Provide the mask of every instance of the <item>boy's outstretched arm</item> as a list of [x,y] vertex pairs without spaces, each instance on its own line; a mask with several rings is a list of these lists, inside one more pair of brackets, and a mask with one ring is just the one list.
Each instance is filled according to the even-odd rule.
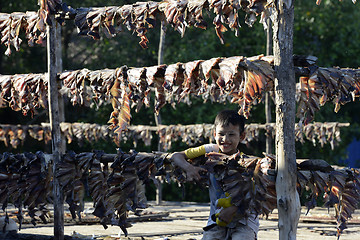
[[176,152],[174,153],[173,153],[170,159],[174,164],[184,170],[186,173],[187,180],[190,181],[194,180],[196,181],[200,180],[201,176],[200,176],[199,172],[203,171],[203,172],[207,171],[203,168],[194,166],[187,161],[187,158],[185,153],[183,152]]

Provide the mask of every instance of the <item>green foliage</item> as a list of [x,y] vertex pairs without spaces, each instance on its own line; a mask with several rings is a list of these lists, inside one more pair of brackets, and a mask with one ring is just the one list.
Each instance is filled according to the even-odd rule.
[[359,29],[360,13],[360,4],[354,4],[350,1],[333,1],[327,0],[323,1],[319,7],[311,1],[300,0],[295,2],[294,48],[294,53],[301,54],[310,54],[319,57],[318,66],[329,67],[336,66],[357,68],[359,63],[358,58],[360,51],[358,44],[360,37]]

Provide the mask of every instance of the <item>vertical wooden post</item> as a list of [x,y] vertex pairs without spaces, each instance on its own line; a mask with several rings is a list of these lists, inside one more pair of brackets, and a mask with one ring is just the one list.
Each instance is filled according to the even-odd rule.
[[[272,22],[270,18],[267,21],[268,28],[267,29],[267,37],[266,50],[266,54],[267,56],[272,55],[272,46],[273,48],[272,39]],[[266,92],[265,97],[265,109],[266,123],[270,123],[272,122],[271,109],[271,102],[270,93],[268,92]],[[266,153],[270,154],[271,153],[273,152],[272,147],[272,137],[270,133],[269,132],[266,136]]]
[[[161,205],[162,201],[162,197],[163,193],[162,188],[163,187],[162,184],[158,178],[155,178],[156,196],[156,203],[157,205]],[[160,114],[158,115],[157,116],[154,112],[156,124],[157,126],[161,125],[161,118]],[[158,145],[158,151],[162,151],[162,147],[159,140]]]
[[[160,34],[159,46],[158,55],[158,65],[160,65],[164,63],[164,49],[165,45],[166,27],[165,25],[162,21],[161,25]],[[155,183],[156,187],[156,204],[159,205],[162,203],[162,185],[161,183],[157,178]],[[156,124],[158,127],[161,123],[161,117],[159,113],[157,116],[155,112],[155,118]],[[160,142],[158,144],[158,151],[162,151],[162,148]]]
[[164,63],[164,54],[165,42],[166,30],[166,26],[162,21],[161,25],[160,34],[159,46],[158,55],[158,65],[160,65]]
[[61,149],[61,137],[59,117],[58,90],[57,77],[57,73],[56,40],[56,28],[60,26],[56,22],[54,16],[50,16],[52,24],[52,26],[47,26],[47,38],[48,84],[48,92],[49,112],[52,140],[53,168],[53,189],[54,223],[54,240],[64,240],[64,214],[63,197],[58,180],[55,176],[61,159],[60,153]]
[[276,122],[276,142],[277,176],[276,180],[277,202],[279,218],[278,224],[279,230],[279,240],[291,240],[296,239],[296,234],[298,222],[300,214],[300,202],[296,187],[297,176],[296,171],[295,134],[294,125],[295,127],[295,76],[293,62],[293,33],[294,11],[294,0],[277,0],[274,16],[273,34],[274,48],[275,86]]
[[[56,59],[57,73],[61,73],[63,71],[62,62],[62,50],[61,31],[61,25],[57,23],[56,24],[56,40],[55,38],[56,44]],[[59,121],[60,123],[65,122],[65,114],[64,99],[63,97],[60,93],[58,98],[59,108]],[[61,144],[60,153],[63,154],[66,152],[66,141],[65,136],[61,131]],[[62,81],[58,83],[59,88],[63,87],[62,86]]]

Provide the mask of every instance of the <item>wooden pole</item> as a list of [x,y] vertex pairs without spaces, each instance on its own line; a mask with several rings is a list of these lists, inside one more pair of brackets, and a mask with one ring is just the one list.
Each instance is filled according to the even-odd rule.
[[47,42],[48,76],[48,92],[49,114],[52,139],[53,168],[53,189],[54,223],[54,240],[64,240],[64,214],[63,195],[60,189],[60,186],[57,178],[55,178],[61,158],[61,135],[59,118],[59,109],[58,96],[59,96],[57,80],[57,61],[56,53],[57,55],[56,46],[56,28],[60,26],[56,22],[54,16],[50,16],[52,24],[52,26],[47,26]]
[[[272,55],[272,50],[273,46],[272,41],[272,22],[270,18],[267,21],[267,35],[266,54],[267,56]],[[265,97],[265,109],[266,123],[268,124],[272,122],[271,109],[271,100],[270,93],[268,92],[266,92]],[[272,146],[272,137],[270,133],[267,133],[266,138],[266,153],[271,154],[269,153],[273,153]]]
[[[165,22],[161,22],[160,37],[159,43],[158,58],[158,65],[160,65],[164,63],[164,51],[165,45],[166,27],[164,23]],[[156,183],[155,181],[156,189],[156,204],[159,205],[162,203],[162,185],[158,178],[156,178]],[[161,120],[161,116],[160,113],[158,114],[155,113],[155,118],[156,126],[158,126],[162,124]],[[158,151],[162,151],[163,150],[161,144],[159,140],[158,145]]]
[[[57,23],[56,22],[57,27],[56,28],[56,40],[55,38],[56,44],[56,50],[55,48],[56,54],[56,61],[57,73],[61,73],[63,71],[62,62],[62,51],[61,30],[61,25]],[[64,99],[63,95],[59,94],[58,96],[59,110],[59,122],[65,122],[65,112]],[[64,134],[61,130],[61,146],[60,150],[59,150],[62,154],[66,152],[66,139]],[[62,82],[58,82],[59,89],[60,88],[62,87]]]
[[297,176],[296,171],[295,132],[295,76],[293,60],[293,33],[294,11],[294,0],[277,0],[275,6],[273,30],[274,52],[275,84],[276,123],[276,158],[277,162],[276,166],[277,174],[276,183],[277,199],[277,203],[279,218],[278,223],[280,240],[291,240],[296,239],[296,235],[297,227],[300,215],[300,202],[296,187]]
[[165,44],[166,30],[166,26],[163,21],[161,24],[160,35],[159,45],[158,56],[158,65],[160,65],[164,63],[164,52]]

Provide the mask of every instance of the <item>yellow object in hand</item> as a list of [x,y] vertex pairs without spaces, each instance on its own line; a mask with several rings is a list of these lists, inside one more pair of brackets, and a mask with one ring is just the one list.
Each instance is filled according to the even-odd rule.
[[220,207],[226,208],[232,206],[231,201],[232,200],[230,196],[229,196],[225,198],[221,198],[217,200],[217,207],[221,208]]
[[215,214],[216,218],[216,223],[218,226],[225,227],[229,224],[219,219],[219,217],[218,217],[220,213],[216,213],[218,214]]
[[[224,198],[219,198],[216,202],[216,206],[219,208],[216,214],[215,215],[216,219],[216,223],[218,226],[225,227],[229,224],[228,223],[223,221],[219,219],[219,215],[222,209],[227,208],[231,206],[233,206],[231,202],[232,199],[231,198],[228,193],[225,193],[226,197]],[[231,220],[230,221],[231,223]]]

